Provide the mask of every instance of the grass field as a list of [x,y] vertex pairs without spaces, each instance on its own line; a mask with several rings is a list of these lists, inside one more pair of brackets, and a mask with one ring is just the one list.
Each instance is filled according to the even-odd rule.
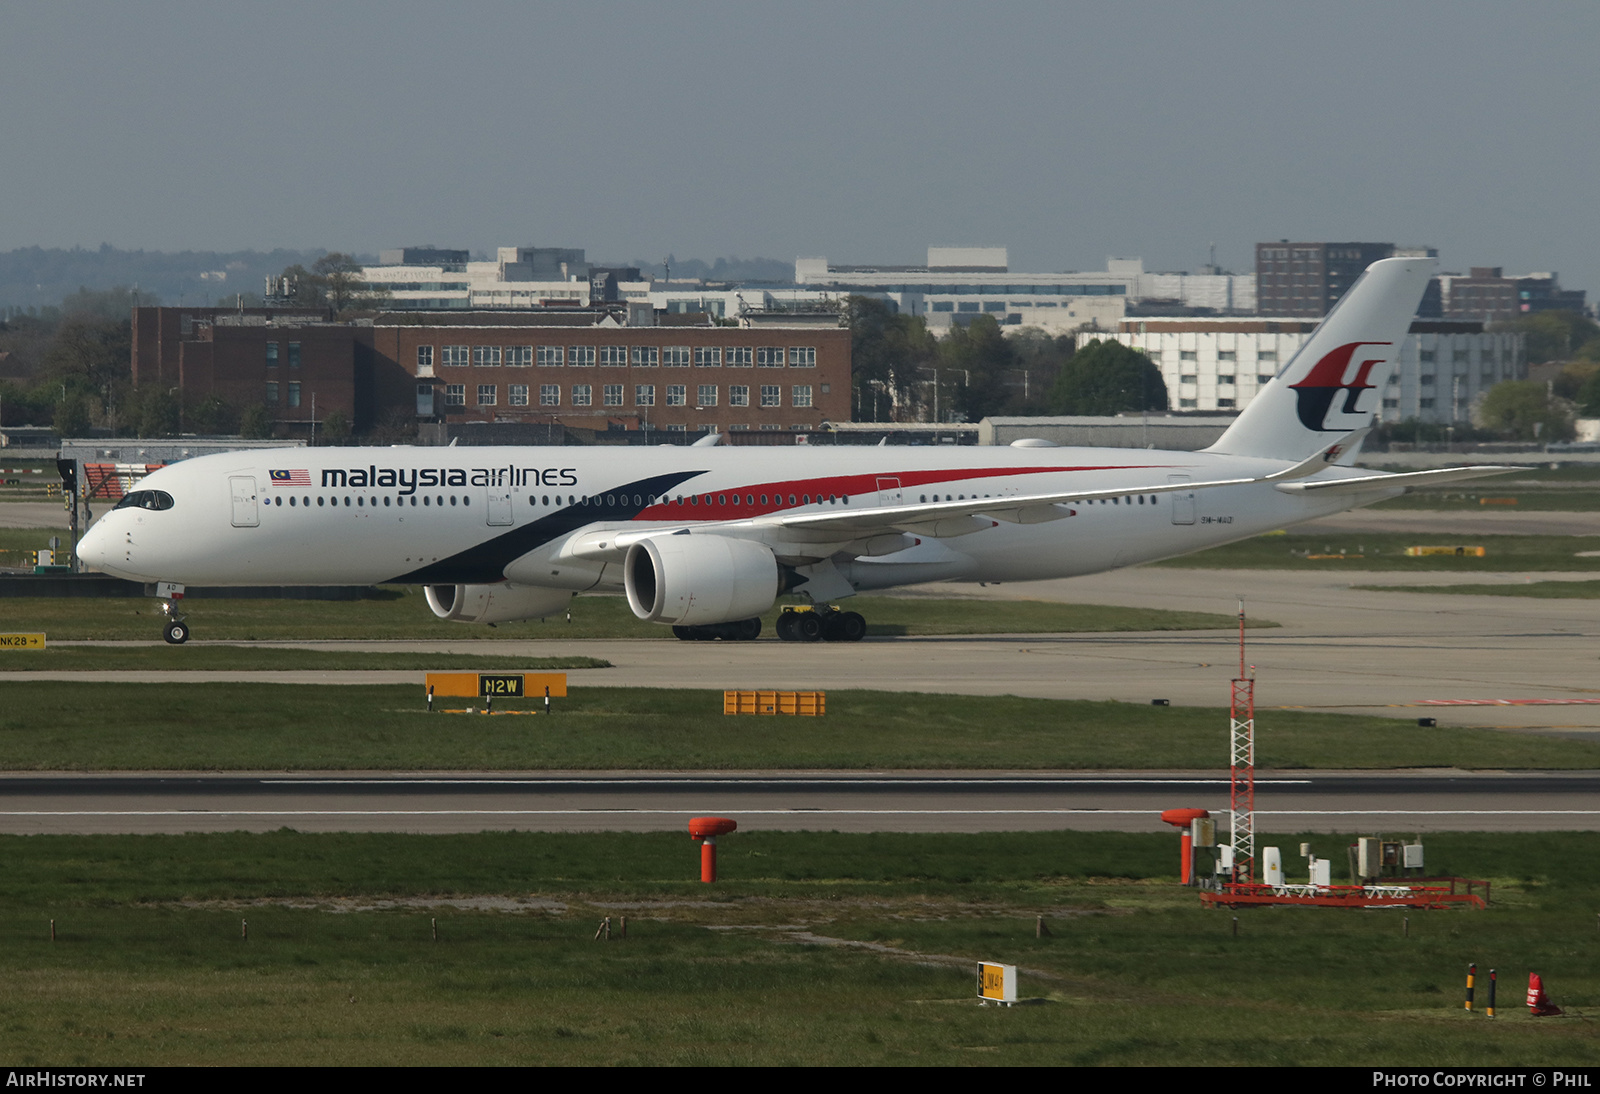
[[[196,642],[290,640],[494,640],[673,639],[670,628],[637,620],[622,596],[585,596],[573,600],[570,623],[559,617],[486,627],[442,622],[431,613],[419,588],[382,588],[366,599],[347,601],[188,599],[184,606]],[[1235,625],[1234,617],[1220,614],[1024,601],[945,600],[926,598],[856,597],[848,605],[868,618],[870,635],[1103,632],[1227,628]],[[159,640],[162,619],[157,601],[144,598],[0,598],[0,613],[7,631],[43,631],[53,640]],[[764,615],[764,637],[774,641],[776,609]]]
[[[1166,567],[1216,569],[1282,569],[1322,572],[1368,570],[1391,571],[1445,571],[1467,573],[1518,571],[1600,571],[1600,557],[1581,557],[1579,553],[1600,550],[1600,536],[1569,536],[1463,535],[1423,533],[1355,533],[1335,536],[1287,533],[1261,536],[1156,564]],[[1461,557],[1450,555],[1405,556],[1406,546],[1485,546],[1486,557]]]
[[[17,681],[6,684],[7,703],[0,713],[0,768],[11,770],[528,770],[577,769],[701,770],[782,769],[1216,769],[1226,753],[1227,715],[1223,709],[1148,706],[1118,703],[856,691],[829,691],[825,717],[725,716],[720,691],[587,688],[579,678],[552,716],[486,717],[426,713],[420,675],[416,686],[297,686],[266,684],[81,684]],[[1482,769],[1600,769],[1600,743],[1461,728],[1420,728],[1411,720],[1264,709],[1257,720],[1257,762],[1263,769],[1452,767]],[[532,701],[496,703],[496,709],[539,707]]]
[[1394,591],[1439,594],[1476,595],[1553,599],[1600,599],[1600,580],[1592,581],[1543,581],[1520,584],[1467,584],[1411,586],[1395,585],[1373,586],[1352,586],[1357,589],[1388,592]]
[[[697,849],[684,835],[490,833],[467,836],[308,835],[285,831],[262,835],[0,838],[9,883],[0,894],[0,1037],[9,1066],[207,1064],[947,1064],[1591,1066],[1600,1061],[1600,958],[1590,943],[1600,891],[1600,837],[1593,834],[1435,835],[1427,843],[1433,870],[1494,880],[1495,903],[1485,910],[1402,913],[1312,909],[1207,910],[1174,882],[1177,842],[1168,834],[864,835],[740,832],[721,840],[721,879],[714,888],[697,884]],[[1025,1007],[1007,1010],[974,1005],[975,961],[1016,963]],[[1480,1007],[1490,966],[1500,973],[1500,1016],[1492,1023],[1461,1010],[1467,963],[1478,963]],[[1531,970],[1572,1017],[1532,1020],[1519,1002]],[[1270,844],[1341,858],[1344,837],[1262,836]],[[610,942],[592,940],[603,916],[618,928]],[[1034,937],[1041,914],[1052,934]]]

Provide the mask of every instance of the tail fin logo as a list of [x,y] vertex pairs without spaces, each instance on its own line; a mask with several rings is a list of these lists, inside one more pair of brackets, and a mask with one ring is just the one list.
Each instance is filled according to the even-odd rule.
[[[1357,350],[1364,346],[1390,346],[1389,342],[1353,342],[1337,347],[1321,358],[1299,382],[1289,385],[1296,392],[1298,416],[1305,428],[1316,431],[1346,431],[1363,426],[1372,408],[1361,409],[1357,406],[1362,394],[1376,386],[1368,382],[1373,369],[1387,360],[1387,355],[1361,360],[1352,379],[1344,379]],[[1336,409],[1334,403],[1340,391],[1346,393],[1343,405]],[[1336,421],[1343,416],[1348,416],[1345,422]],[[1331,416],[1336,420],[1331,424],[1327,421]]]

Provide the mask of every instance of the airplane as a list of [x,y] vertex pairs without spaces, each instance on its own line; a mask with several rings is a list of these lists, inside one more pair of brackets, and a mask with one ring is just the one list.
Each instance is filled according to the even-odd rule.
[[1351,466],[1433,268],[1430,260],[1394,257],[1371,265],[1292,358],[1211,447],[1198,452],[1041,446],[977,447],[410,447],[253,450],[194,458],[152,472],[94,525],[79,545],[79,556],[91,569],[154,585],[165,615],[163,638],[176,645],[190,636],[180,605],[186,586],[414,584],[423,586],[430,609],[443,620],[490,624],[560,615],[578,592],[622,592],[640,620],[670,625],[679,639],[750,640],[761,634],[761,616],[783,596],[809,599],[814,610],[781,613],[777,633],[787,641],[859,641],[868,627],[862,615],[838,606],[860,592],[935,581],[1020,581],[1082,575],[1195,552],[1400,495],[1412,485],[1456,481],[1514,470],[1480,465],[1388,475]]

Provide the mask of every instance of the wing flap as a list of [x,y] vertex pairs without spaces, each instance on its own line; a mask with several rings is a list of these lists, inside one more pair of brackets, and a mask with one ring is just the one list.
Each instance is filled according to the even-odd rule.
[[1284,493],[1325,494],[1334,495],[1368,493],[1378,489],[1447,483],[1500,475],[1522,469],[1514,466],[1482,465],[1469,467],[1445,468],[1416,472],[1373,475],[1308,482],[1281,482],[1276,485],[1277,490]]

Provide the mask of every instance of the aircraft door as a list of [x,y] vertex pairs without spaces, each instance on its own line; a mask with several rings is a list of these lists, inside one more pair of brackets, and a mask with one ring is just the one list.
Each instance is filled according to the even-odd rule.
[[505,486],[490,486],[486,488],[487,494],[486,499],[487,525],[492,526],[508,526],[514,523],[512,504],[512,494],[510,488]]
[[231,476],[229,480],[231,499],[231,522],[234,527],[258,527],[259,521],[256,482],[253,476]]
[[[1171,491],[1172,505],[1172,525],[1193,525],[1195,521],[1196,508],[1195,491]],[[1188,475],[1168,475],[1169,484],[1186,483],[1192,481]]]
[[897,477],[878,477],[876,481],[878,494],[878,505],[883,506],[897,506],[902,504],[902,489],[900,481]]

